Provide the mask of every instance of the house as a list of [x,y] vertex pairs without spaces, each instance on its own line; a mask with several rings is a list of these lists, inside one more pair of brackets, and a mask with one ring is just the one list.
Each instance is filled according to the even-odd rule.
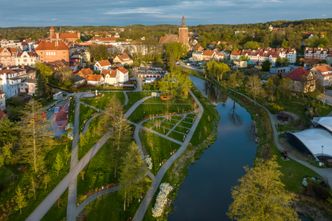
[[162,68],[156,67],[136,67],[133,69],[133,73],[137,78],[144,79],[151,79],[151,78],[155,79],[159,79],[163,77],[166,73]]
[[332,84],[332,69],[330,65],[322,64],[321,65],[317,65],[312,68],[311,70],[316,76],[316,77],[320,82],[322,86],[331,86]]
[[133,60],[129,57],[127,53],[123,53],[121,54],[116,56],[113,60],[114,63],[120,63],[122,65],[131,65],[133,64]]
[[80,70],[77,72],[77,76],[78,75],[84,78],[89,75],[92,75],[93,74],[93,70],[89,68],[84,68]]
[[304,51],[304,58],[307,59],[324,60],[328,57],[332,50],[331,50],[327,48],[312,48],[306,47]]
[[88,85],[97,86],[102,85],[104,82],[104,77],[102,75],[98,74],[89,74],[91,75],[87,75],[85,78],[85,81],[86,79]]
[[35,94],[36,90],[36,79],[26,79],[22,81],[20,85],[20,93],[31,95],[31,96]]
[[62,40],[58,39],[54,41],[44,40],[43,40],[39,43],[36,49],[36,53],[37,53],[39,57],[41,62],[49,62],[60,61],[62,60],[66,62],[69,62],[69,48]]
[[311,92],[315,91],[316,87],[316,79],[314,73],[308,70],[306,70],[302,67],[299,67],[288,74],[286,77],[292,80],[292,90],[296,92],[305,93]]
[[116,43],[116,39],[118,38],[114,37],[95,37],[97,36],[93,37],[93,38],[89,40],[89,43],[93,44],[104,45],[111,45]]
[[16,58],[15,59],[15,65],[20,66],[34,66],[38,60],[38,56],[35,52],[31,52],[23,51],[18,53]]
[[96,71],[109,70],[111,68],[111,64],[109,60],[100,60],[102,61],[97,61],[94,66],[94,70]]
[[16,64],[16,60],[15,59],[17,55],[18,51],[18,49],[16,48],[0,48],[0,64],[2,64],[4,66],[14,66]]
[[23,80],[19,77],[20,75],[21,74],[17,71],[9,69],[2,69],[4,70],[0,70],[0,83],[1,91],[3,91],[6,97],[6,99],[9,98],[13,97],[18,95],[20,91],[20,85],[22,81]]
[[129,81],[129,74],[128,70],[123,67],[117,67],[116,69],[110,70],[104,70],[103,69],[102,74],[104,77],[104,83],[107,84],[111,85],[122,84],[128,81]]

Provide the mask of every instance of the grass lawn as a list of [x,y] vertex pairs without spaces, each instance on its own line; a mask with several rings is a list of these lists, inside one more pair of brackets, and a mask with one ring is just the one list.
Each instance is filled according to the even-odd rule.
[[[92,191],[97,188],[113,183],[117,183],[118,181],[114,176],[114,170],[112,169],[112,165],[110,161],[111,159],[112,150],[113,146],[111,141],[109,140],[99,151],[87,166],[77,179],[78,183],[78,187],[77,192],[79,202],[86,197],[83,196],[90,191]],[[84,174],[84,180],[82,178]]]
[[101,93],[101,95],[97,97],[89,98],[83,98],[80,100],[86,103],[96,107],[100,109],[105,109],[105,108],[108,104],[110,99],[115,96],[119,100],[121,104],[124,104],[125,97],[122,91],[118,91],[120,92],[109,92]]
[[162,101],[158,98],[154,98],[156,99],[150,99],[138,107],[134,112],[128,119],[134,122],[138,122],[152,115],[169,114],[173,113],[177,114],[186,112],[193,111],[193,102],[191,99],[181,100],[173,100],[169,102],[163,101]]
[[128,104],[123,108],[126,110],[127,110],[135,103],[139,100],[147,96],[150,96],[151,94],[151,92],[143,91],[141,92],[127,92],[128,100]]
[[94,113],[95,113],[97,112],[93,109],[84,105],[85,104],[80,104],[80,116],[79,121],[80,121],[79,123],[80,131],[82,131],[84,127],[86,122],[92,117]]
[[180,146],[179,145],[152,133],[142,130],[140,133],[140,138],[142,142],[142,144],[152,159],[153,167],[152,171],[155,175],[157,171],[158,171],[162,164],[170,157],[172,152],[176,151]]
[[168,136],[179,141],[183,142],[185,138],[185,134],[178,133],[174,131],[172,131]]
[[123,200],[121,196],[118,192],[115,192],[101,197],[97,199],[85,208],[85,209],[80,216],[85,217],[81,220],[111,221],[110,220],[114,221],[129,220],[133,217],[139,205],[139,202],[135,200],[129,207],[126,211],[123,211]]

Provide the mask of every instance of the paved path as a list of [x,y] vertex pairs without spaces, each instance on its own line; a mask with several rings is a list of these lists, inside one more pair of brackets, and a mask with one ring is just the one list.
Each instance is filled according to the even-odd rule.
[[70,170],[70,171],[62,180],[48,195],[38,206],[29,216],[26,220],[29,221],[36,221],[41,219],[47,212],[57,200],[65,191],[68,187],[71,181],[77,177],[78,175],[85,167],[90,161],[97,153],[100,149],[107,141],[111,136],[111,132],[107,132],[81,159],[76,165],[75,167]]
[[129,100],[128,96],[126,91],[123,91],[124,96],[125,100],[123,106],[126,106],[128,104]]
[[[26,221],[34,221],[41,220],[42,218],[54,204],[61,196],[69,186],[72,181],[77,179],[78,174],[79,174],[107,141],[111,136],[111,132],[106,132],[97,142],[81,159],[70,171],[58,184],[44,199],[27,218]],[[146,97],[138,101],[127,111],[125,115],[127,118],[130,114],[134,112],[136,108],[146,100],[152,97]],[[74,133],[80,130],[78,126],[75,128],[77,129]],[[81,96],[83,94],[78,92],[77,96]],[[75,149],[74,154],[75,154],[76,150]],[[78,119],[79,122],[79,116]],[[76,114],[75,117],[76,119]]]
[[[306,161],[300,159],[292,153],[288,152],[288,157],[293,160],[314,171],[326,180],[331,188],[332,188],[332,168],[319,168],[312,165]],[[271,124],[273,132],[273,136],[274,142],[279,151],[281,151],[281,152],[285,150],[279,140],[278,133],[276,126],[277,123],[275,118],[266,107],[257,102],[246,95],[231,89],[228,89],[231,91],[244,97],[252,102],[262,108],[267,112],[270,119]]]
[[78,206],[76,210],[76,212],[75,216],[77,217],[83,211],[86,206],[95,200],[99,197],[104,195],[118,191],[120,190],[119,186],[114,186],[114,187],[102,190],[95,193],[91,195],[80,204]]
[[[80,105],[80,94],[76,94],[75,97],[75,105],[74,120],[73,137],[71,155],[70,170],[72,170],[77,165],[78,161],[78,146],[80,130],[79,127]],[[68,192],[67,215],[67,220],[70,221],[75,221],[76,200],[77,198],[77,184],[76,177],[69,183]]]
[[92,105],[86,103],[82,101],[80,101],[81,104],[88,107],[93,109],[98,112],[104,111]]
[[101,115],[101,113],[94,113],[96,114],[92,114],[94,115],[90,118],[88,120],[85,124],[83,130],[82,129],[82,134],[85,134],[89,128],[90,124],[91,124],[92,120]]
[[193,93],[190,91],[191,96],[193,97],[195,101],[198,105],[200,110],[189,132],[180,148],[172,155],[160,169],[154,179],[150,188],[147,192],[144,198],[134,216],[133,221],[139,221],[143,220],[145,214],[150,204],[152,199],[156,192],[163,178],[167,171],[172,165],[185,151],[195,131],[202,116],[204,111],[204,107],[202,105]]
[[[185,119],[187,115],[186,114],[180,119],[182,120],[180,120],[167,132],[166,136],[167,136],[172,132],[173,132],[178,125]],[[184,134],[183,132],[182,134]]]

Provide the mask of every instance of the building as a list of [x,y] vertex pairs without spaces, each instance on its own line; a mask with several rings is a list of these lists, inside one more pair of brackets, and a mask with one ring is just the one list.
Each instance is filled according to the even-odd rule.
[[118,63],[122,65],[129,65],[129,66],[133,64],[133,60],[131,59],[127,53],[123,53],[119,55],[118,55],[113,59],[113,63]]
[[312,48],[306,47],[304,51],[304,58],[307,59],[321,60],[325,60],[328,56],[332,54],[332,49],[324,48]]
[[62,60],[66,62],[69,62],[69,48],[63,41],[58,38],[54,41],[47,40],[43,40],[40,42],[35,50],[38,55],[41,62],[49,62],[60,61]]
[[96,37],[96,36],[89,40],[90,45],[91,44],[106,45],[112,45],[116,43],[117,39],[116,37]]
[[314,73],[305,69],[301,67],[299,68],[298,68],[289,73],[286,77],[292,80],[292,90],[296,92],[305,93],[311,92],[315,91],[316,87],[316,79]]
[[14,66],[16,63],[16,58],[18,53],[18,49],[16,48],[0,48],[0,64],[2,64],[4,66]]
[[104,79],[103,75],[97,74],[90,74],[92,75],[88,75],[84,78],[86,79],[88,85],[97,86],[102,85],[104,83]]
[[157,67],[137,67],[133,69],[133,73],[137,78],[144,79],[158,79],[163,78],[166,73],[166,71],[161,68]]
[[36,90],[36,86],[37,84],[36,79],[25,79],[21,82],[20,87],[20,93],[25,94],[29,94],[27,95],[33,96],[35,94]]
[[31,52],[23,51],[18,53],[16,58],[15,59],[15,65],[20,66],[35,66],[36,62],[39,60],[38,56],[35,52]]
[[104,83],[109,85],[113,85],[122,84],[128,81],[129,81],[129,71],[122,67],[118,67],[118,68],[111,70],[102,70],[102,74],[104,78]]
[[185,18],[183,15],[181,25],[178,30],[178,35],[174,34],[168,34],[163,36],[159,39],[159,43],[161,44],[165,44],[169,43],[176,42],[180,43],[184,45],[189,49],[189,33],[188,28],[185,23]]
[[332,69],[330,65],[322,64],[324,65],[318,65],[314,66],[311,70],[316,76],[316,77],[320,82],[322,86],[331,86],[332,84]]
[[20,85],[22,81],[22,78],[19,76],[22,76],[26,74],[25,69],[24,71],[18,70],[14,70],[7,68],[8,69],[4,69],[0,70],[0,85],[1,89],[0,89],[5,95],[6,99],[19,95],[20,91]]
[[253,50],[252,49],[236,50],[232,51],[230,57],[231,60],[240,60],[242,56],[243,57],[247,59],[249,63],[260,65],[265,61],[267,60],[271,62],[272,66],[275,66],[276,62],[278,58],[287,58],[287,59],[291,64],[296,63],[297,53],[295,49],[273,48],[259,48],[261,49]]
[[55,28],[54,27],[50,27],[49,34],[49,40],[53,41],[57,39],[58,38],[68,43],[73,43],[79,41],[81,36],[80,37],[80,32],[73,31],[65,32],[55,32]]
[[111,67],[112,66],[109,60],[100,60],[102,61],[97,61],[94,66],[94,70],[96,71],[109,70]]

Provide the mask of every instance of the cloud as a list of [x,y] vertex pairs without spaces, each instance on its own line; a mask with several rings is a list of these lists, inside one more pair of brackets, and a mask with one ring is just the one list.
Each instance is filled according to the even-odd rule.
[[124,9],[122,8],[116,8],[108,11],[103,14],[110,15],[117,15],[134,14],[160,14],[164,12],[160,9],[155,7],[137,7],[135,8]]

